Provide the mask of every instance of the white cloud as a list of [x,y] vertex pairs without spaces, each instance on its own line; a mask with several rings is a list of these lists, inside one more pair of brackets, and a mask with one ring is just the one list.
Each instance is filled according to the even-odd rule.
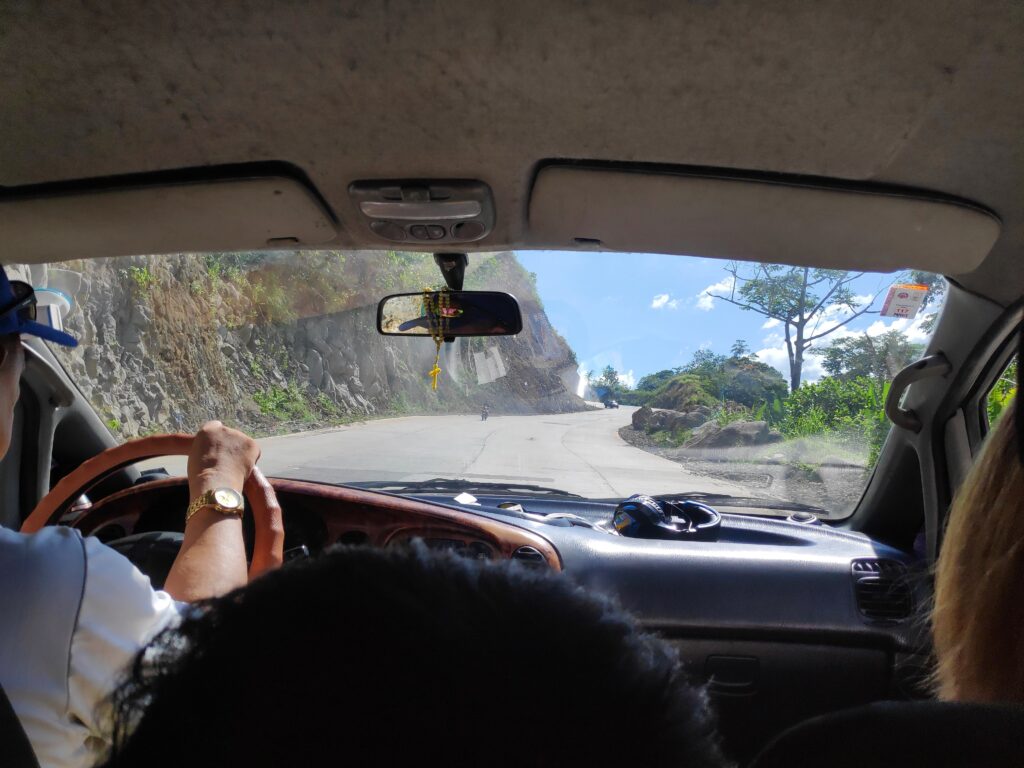
[[666,307],[673,310],[678,308],[679,303],[679,299],[671,299],[669,294],[659,294],[653,297],[651,304],[651,309],[660,309]]
[[[788,383],[790,376],[788,353],[783,339],[777,335],[765,340],[766,346],[754,353],[758,360],[777,369]],[[825,373],[819,357],[805,353],[802,369],[802,382],[809,383],[814,382],[821,378]]]
[[634,388],[636,383],[636,378],[633,369],[619,374],[620,382],[628,388]]
[[784,347],[778,346],[772,346],[761,349],[754,353],[756,358],[760,361],[777,369],[788,379],[789,372],[788,357],[787,353]]
[[897,330],[903,332],[911,343],[926,343],[930,337],[930,333],[920,327],[929,314],[925,313],[919,315],[912,320],[898,318],[887,322],[883,319],[878,319],[863,331],[851,335],[858,335],[865,332],[871,336],[877,336],[892,330]]
[[[825,330],[851,318],[855,313],[871,303],[875,297],[872,293],[862,295],[856,295],[851,298],[855,309],[851,309],[847,306],[834,304],[823,309],[809,328],[810,335]],[[843,329],[839,329],[827,338],[832,338],[836,334],[841,333]]]
[[720,294],[732,291],[734,278],[729,275],[718,282],[708,286],[697,295],[697,301],[696,308],[705,311],[711,311],[714,307],[714,297],[710,294]]
[[854,304],[859,308],[861,308],[866,305],[872,302],[875,298],[875,294],[865,294],[861,295],[854,295],[853,300]]
[[781,321],[775,318],[770,318],[761,326],[763,330],[764,329],[771,329],[781,325]]

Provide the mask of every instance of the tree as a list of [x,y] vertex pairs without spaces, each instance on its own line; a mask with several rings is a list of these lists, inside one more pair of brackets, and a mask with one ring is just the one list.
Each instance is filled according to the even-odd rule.
[[822,366],[831,376],[848,379],[867,376],[881,382],[888,381],[920,355],[922,351],[921,345],[911,343],[903,332],[893,329],[874,338],[866,334],[835,340],[822,354]]
[[723,398],[754,408],[764,403],[785,400],[788,394],[788,387],[784,378],[775,368],[752,357],[735,357],[725,362],[723,368],[725,383],[721,392]]
[[741,275],[741,265],[734,263],[725,269],[733,278],[730,295],[707,294],[783,324],[790,372],[790,387],[793,392],[800,387],[805,356],[814,342],[838,330],[871,310],[878,293],[861,304],[850,285],[864,274],[846,271],[764,264],[756,265],[752,273]]
[[1018,361],[1016,355],[987,395],[986,402],[989,425],[992,429],[1017,394],[1017,371]]
[[[909,281],[927,287],[928,291],[921,308],[922,311],[930,307],[936,308],[941,307],[944,300],[947,283],[944,277],[934,273],[912,269],[909,274]],[[922,330],[930,333],[933,329],[938,316],[938,308],[924,317],[921,323]]]
[[733,358],[745,358],[749,353],[749,346],[745,340],[737,339],[733,344],[730,350]]
[[621,381],[618,373],[610,364],[603,369],[601,377],[597,380],[599,384],[613,390],[621,386]]
[[765,364],[753,357],[728,357],[705,350],[699,350],[688,364],[680,368],[668,369],[644,376],[637,384],[635,391],[639,402],[649,402],[652,406],[685,410],[695,404],[712,404],[733,401],[749,407],[755,407],[764,403],[784,400],[788,393],[787,382],[774,367]]
[[678,366],[677,368],[661,370],[655,373],[646,375],[639,380],[636,385],[636,390],[647,392],[652,392],[658,389],[682,371]]
[[704,390],[718,399],[725,399],[724,391],[727,381],[727,377],[724,370],[725,363],[729,359],[725,356],[717,354],[708,349],[699,349],[693,356],[690,362],[682,368],[683,372],[693,374],[699,377],[703,383]]

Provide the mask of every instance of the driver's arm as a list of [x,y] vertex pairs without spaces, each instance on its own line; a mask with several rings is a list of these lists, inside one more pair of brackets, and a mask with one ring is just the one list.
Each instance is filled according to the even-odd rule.
[[[247,566],[243,540],[241,519],[235,516],[226,516],[211,508],[198,510],[186,524],[183,544],[165,582],[165,590],[178,601],[193,601],[221,595],[247,583]],[[241,492],[245,481],[259,457],[259,449],[255,441],[239,431],[227,427],[216,420],[205,424],[196,435],[188,460],[190,499],[194,499],[208,490],[225,487]]]

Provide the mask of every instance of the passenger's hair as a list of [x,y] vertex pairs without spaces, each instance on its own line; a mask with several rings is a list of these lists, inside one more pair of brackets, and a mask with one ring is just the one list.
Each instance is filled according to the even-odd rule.
[[113,695],[117,726],[109,766],[245,766],[249,768],[314,765],[631,766],[721,766],[703,694],[688,686],[672,646],[646,633],[607,600],[584,593],[566,578],[499,564],[485,565],[417,547],[391,550],[339,548],[311,561],[287,566],[206,605],[204,610],[158,636],[136,659],[127,682]]
[[942,699],[981,702],[1024,702],[1024,514],[1024,467],[1018,454],[1015,403],[1010,404],[998,422],[953,501],[937,567],[933,629],[937,666],[935,676],[936,692]]

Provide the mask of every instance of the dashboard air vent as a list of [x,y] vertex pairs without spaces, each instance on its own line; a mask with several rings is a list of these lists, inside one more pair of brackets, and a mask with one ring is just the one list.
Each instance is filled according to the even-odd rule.
[[530,546],[521,546],[513,552],[511,559],[520,563],[527,567],[536,568],[543,568],[547,567],[547,561],[543,553],[534,547]]
[[894,560],[870,558],[853,560],[851,566],[858,608],[863,617],[871,621],[886,623],[895,623],[909,618],[913,609],[913,599],[906,568],[902,563]]

